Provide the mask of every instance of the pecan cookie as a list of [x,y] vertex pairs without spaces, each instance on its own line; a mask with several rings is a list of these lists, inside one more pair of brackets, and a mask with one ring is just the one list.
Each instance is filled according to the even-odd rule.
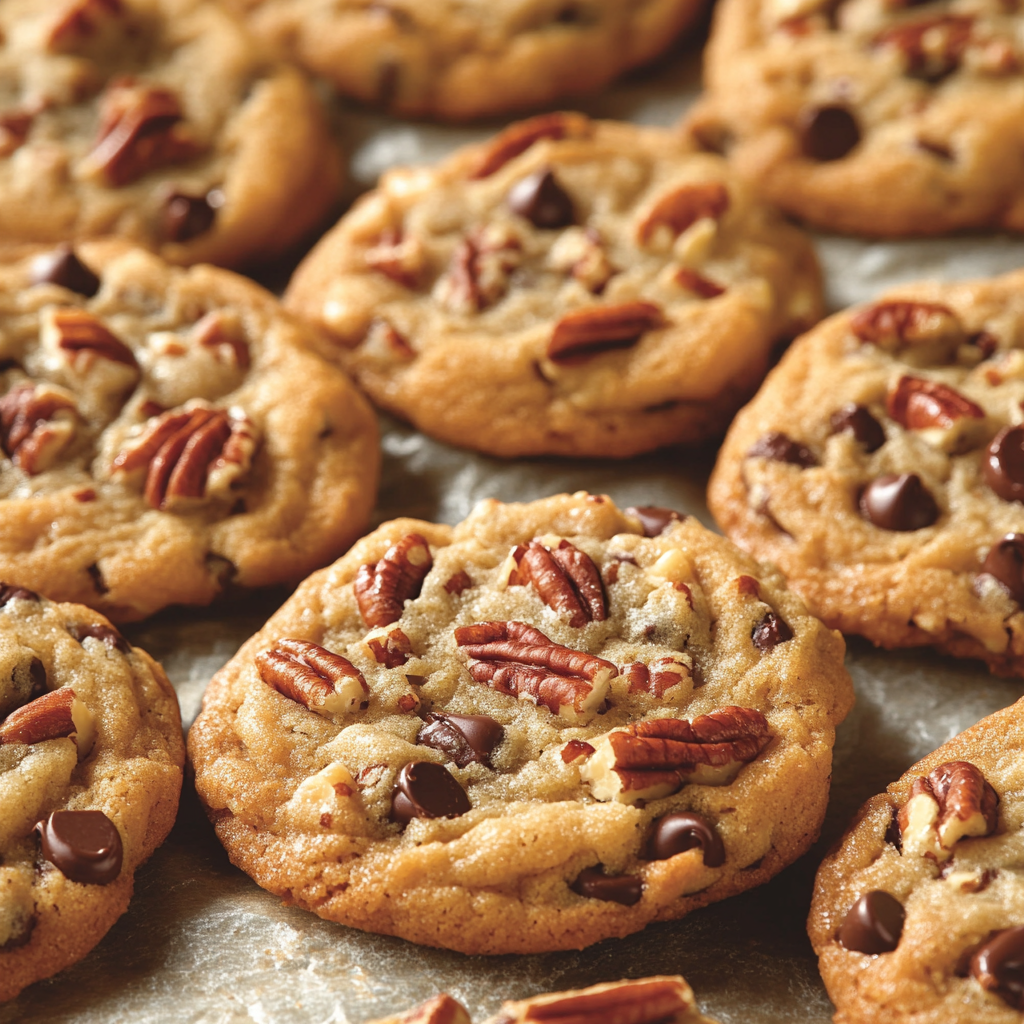
[[101,615],[77,604],[55,604],[26,589],[0,582],[0,1001],[13,998],[22,988],[79,960],[96,945],[129,903],[135,870],[165,838],[175,820],[181,786],[185,750],[176,696],[161,667],[144,651],[132,647]]
[[339,358],[376,402],[441,440],[505,456],[540,454],[626,456],[671,442],[696,441],[718,433],[762,378],[774,343],[816,321],[821,310],[819,273],[809,239],[753,200],[719,157],[695,153],[665,130],[589,120],[578,114],[551,114],[513,125],[488,142],[464,148],[434,168],[392,170],[319,244],[295,273],[285,303],[326,327],[338,343]]
[[866,307],[834,316],[796,342],[731,428],[709,486],[708,505],[727,535],[758,558],[775,563],[816,614],[835,629],[862,634],[884,647],[934,645],[954,655],[982,658],[998,673],[1024,674],[1024,303],[1021,299],[1024,272],[987,281],[906,286]]
[[738,173],[782,208],[824,228],[877,237],[940,234],[967,227],[1000,227],[1024,231],[1024,186],[1020,172],[1018,127],[1024,116],[1024,19],[1015,4],[986,0],[784,0],[727,0],[719,5],[705,61],[706,95],[687,118],[686,129],[712,151],[727,152]]
[[308,350],[309,333],[259,287],[229,272],[202,265],[183,271],[121,243],[97,242],[0,265],[0,578],[47,593],[55,599],[81,601],[121,621],[142,617],[170,604],[208,604],[230,580],[246,587],[294,580],[332,559],[357,535],[374,501],[379,456],[374,413],[342,373]]
[[625,935],[762,883],[808,848],[819,830],[827,799],[834,730],[853,700],[840,637],[810,617],[776,572],[764,569],[694,521],[657,509],[619,511],[608,498],[579,493],[518,505],[487,501],[455,529],[407,519],[386,523],[331,567],[311,577],[211,683],[189,741],[198,791],[232,860],[265,888],[329,920],[470,953],[532,952],[583,947],[606,937]]
[[1024,812],[1024,700],[986,718],[919,762],[882,794],[867,801],[846,836],[819,868],[808,927],[826,987],[837,1008],[836,1022],[866,1024],[951,1024],[1019,1024],[1024,1006]]
[[622,72],[652,60],[668,48],[680,31],[694,22],[704,8],[703,0],[593,0],[562,2],[542,0],[389,0],[385,3],[348,0],[228,0],[235,9],[246,13],[254,32],[286,50],[293,58],[334,83],[343,93],[407,116],[428,116],[460,120],[550,104],[561,98],[599,91]]
[[305,236],[329,212],[340,183],[340,160],[329,138],[326,119],[306,80],[296,71],[268,58],[241,24],[215,4],[193,0],[0,0],[0,253],[24,243],[49,243],[116,234],[155,250],[174,263],[211,262],[232,265],[270,258]]

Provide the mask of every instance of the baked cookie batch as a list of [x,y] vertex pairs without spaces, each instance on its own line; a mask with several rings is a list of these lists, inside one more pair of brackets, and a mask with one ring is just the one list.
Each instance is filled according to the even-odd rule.
[[[306,246],[336,210],[344,165],[310,71],[356,99],[403,115],[454,120],[533,109],[593,91],[660,54],[701,12],[694,0],[504,0],[426,4],[395,0],[0,0],[0,1000],[86,955],[127,907],[134,873],[174,823],[185,755],[176,697],[161,668],[112,625],[278,583],[299,588],[212,680],[188,740],[197,791],[230,858],[266,889],[331,921],[468,953],[531,953],[578,948],[674,918],[767,881],[815,843],[827,808],[835,731],[854,703],[840,629],[887,647],[927,645],[1024,676],[1024,271],[982,283],[910,285],[824,321],[822,283],[810,238],[778,210],[829,228],[882,237],[1023,224],[1019,15],[983,1],[719,0],[706,64],[708,90],[681,126],[657,129],[551,111],[513,123],[431,167],[391,169],[305,256],[280,301],[223,266],[253,266]],[[1015,1022],[1024,1008],[1023,712],[1019,703],[966,730],[871,800],[820,867],[808,928],[839,1022]],[[399,518],[366,534],[381,465],[376,420],[365,396],[435,438],[496,456],[627,456],[726,435],[709,488],[708,505],[730,540],[667,508],[629,507],[584,491],[517,505],[485,500],[457,527]],[[699,1024],[702,1018],[683,978],[655,976],[505,1003],[491,1023]],[[464,1007],[444,993],[390,1022],[470,1024]],[[764,379],[778,348],[800,333],[777,367]]]

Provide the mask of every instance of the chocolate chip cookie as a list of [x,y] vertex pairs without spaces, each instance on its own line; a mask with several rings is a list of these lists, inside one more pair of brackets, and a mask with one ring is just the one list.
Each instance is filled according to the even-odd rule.
[[265,888],[325,918],[418,942],[473,953],[533,952],[583,947],[606,937],[625,935],[762,883],[808,848],[819,830],[827,799],[834,730],[853,702],[841,638],[810,617],[776,572],[764,569],[698,523],[662,510],[618,510],[610,499],[580,492],[521,505],[485,501],[455,529],[405,518],[384,524],[331,567],[312,576],[212,681],[188,741],[199,793],[232,860]]
[[80,605],[53,603],[24,588],[0,582],[0,1001],[13,998],[22,988],[79,960],[96,945],[129,904],[135,870],[165,838],[175,819],[182,780],[184,745],[176,696],[160,665],[140,649],[132,647],[102,616]]
[[1018,127],[1024,116],[1022,17],[1016,6],[992,0],[936,0],[923,4],[909,0],[727,0],[719,5],[705,61],[706,95],[686,120],[687,131],[715,152],[727,152],[738,173],[782,208],[824,228],[877,237],[941,234],[973,226],[1024,231],[1024,187],[1019,169]]
[[836,1022],[943,1024],[1009,1024],[1020,1021],[1024,1005],[1024,831],[1024,705],[1024,700],[982,720],[912,767],[902,778],[865,804],[848,833],[819,869],[808,927],[828,992],[837,1006]]
[[229,272],[205,266],[182,270],[117,241],[47,251],[0,267],[0,578],[61,599],[86,603],[119,620],[138,619],[170,604],[206,604],[232,582],[248,587],[295,580],[334,557],[358,534],[374,501],[379,458],[375,416],[343,373],[312,353],[309,331],[280,310],[276,300],[257,286]]
[[488,142],[464,148],[434,168],[393,170],[323,239],[299,268],[288,290],[285,304],[326,327],[336,340],[340,360],[378,404],[441,440],[504,456],[535,454],[626,456],[672,442],[701,440],[719,432],[764,375],[773,344],[817,320],[821,309],[819,274],[809,239],[752,199],[721,159],[692,151],[667,131],[588,119],[578,114],[551,114],[513,125]]
[[268,58],[242,24],[215,4],[189,0],[4,0],[0,5],[0,254],[24,243],[53,243],[116,234],[153,249],[173,263],[211,262],[232,265],[270,258],[305,236],[330,210],[340,182],[340,159],[329,138],[326,119],[309,85],[297,71]]
[[833,627],[863,635],[884,647],[932,645],[957,656],[982,658],[999,674],[1024,674],[1024,306],[1020,301],[1024,272],[984,282],[906,286],[867,306],[834,316],[796,342],[731,428],[709,486],[709,506],[727,535],[758,558],[775,563],[816,614]]
[[531,108],[600,90],[624,71],[656,58],[703,12],[702,0],[434,0],[430,4],[409,0],[369,3],[363,0],[230,0],[231,6],[246,13],[253,31],[280,47],[305,66],[333,82],[344,93],[403,115],[459,120]]

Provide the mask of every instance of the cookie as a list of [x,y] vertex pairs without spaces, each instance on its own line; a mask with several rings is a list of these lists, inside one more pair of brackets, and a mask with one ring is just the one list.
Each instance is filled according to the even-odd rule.
[[13,998],[22,988],[79,960],[94,947],[128,906],[136,870],[165,838],[175,819],[182,780],[184,745],[176,696],[160,665],[141,649],[133,648],[102,616],[78,604],[56,604],[26,589],[0,582],[0,1001]]
[[926,4],[880,0],[729,0],[719,3],[705,61],[706,95],[686,118],[686,131],[714,151],[727,153],[738,174],[759,188],[766,199],[822,228],[876,237],[943,234],[957,229],[986,227],[1024,231],[1024,187],[1021,183],[1016,131],[1024,113],[1022,22],[1017,9],[992,0],[936,0]]
[[406,116],[459,120],[527,109],[601,90],[625,70],[649,62],[667,49],[682,30],[692,24],[704,10],[702,0],[588,0],[584,3],[529,0],[436,0],[429,4],[408,0],[369,4],[361,0],[231,0],[232,7],[246,14],[253,31],[284,49],[292,58],[334,83],[341,92]]
[[0,267],[0,578],[63,600],[80,601],[122,621],[146,616],[170,604],[207,604],[230,582],[247,588],[296,580],[338,555],[357,536],[374,502],[379,460],[374,414],[344,375],[310,350],[311,332],[282,312],[274,298],[244,278],[208,266],[175,269],[149,253],[103,242],[48,251]]
[[485,501],[455,529],[405,518],[384,524],[331,567],[312,576],[212,681],[188,740],[198,792],[233,862],[284,900],[346,925],[470,953],[524,953],[573,948],[633,932],[761,884],[806,850],[818,833],[827,800],[834,728],[853,702],[841,637],[811,618],[779,578],[694,521],[660,509],[620,512],[609,499],[580,492],[521,505]]
[[286,305],[324,326],[336,340],[339,358],[374,401],[436,438],[501,456],[545,454],[623,457],[681,440],[695,442],[718,433],[764,375],[773,345],[817,320],[821,310],[820,276],[809,239],[753,200],[720,158],[693,152],[668,131],[612,122],[595,122],[577,114],[551,114],[513,125],[486,143],[465,147],[435,167],[390,171],[319,244],[300,266],[286,294]]
[[848,832],[819,868],[808,926],[827,989],[837,1008],[836,1023],[1007,1024],[1020,1021],[1024,1003],[1024,883],[1020,871],[1024,847],[1024,700],[975,724],[911,768],[885,792],[867,801]]
[[1,0],[0,5],[0,255],[26,243],[53,243],[115,234],[152,249],[173,263],[210,262],[231,265],[270,259],[307,235],[330,212],[340,184],[340,160],[328,135],[325,117],[309,85],[297,71],[269,58],[237,19],[203,0]]
[[955,656],[982,658],[999,674],[1024,674],[1024,385],[1024,305],[1019,297],[1024,275],[1019,272],[983,282],[905,286],[864,307],[835,315],[797,341],[730,429],[709,485],[708,505],[726,534],[756,557],[776,564],[815,614],[844,633],[860,633],[883,647],[933,645]]

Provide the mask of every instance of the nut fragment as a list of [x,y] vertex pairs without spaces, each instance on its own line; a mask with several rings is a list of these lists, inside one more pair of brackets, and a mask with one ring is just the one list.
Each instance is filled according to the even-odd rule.
[[369,689],[362,674],[347,659],[311,642],[292,638],[284,638],[277,641],[273,647],[256,655],[254,661],[259,676],[265,683],[291,699],[320,714],[326,715],[346,713],[364,705],[369,695]]
[[960,320],[950,308],[942,304],[908,301],[892,300],[874,304],[857,312],[850,320],[850,330],[861,340],[891,351],[904,346],[912,347],[945,344],[952,348],[966,340],[966,333]]
[[587,757],[594,753],[594,747],[590,744],[584,741],[576,739],[571,739],[559,753],[565,765],[577,760],[582,757]]
[[434,293],[437,301],[451,312],[463,315],[471,315],[487,308],[499,301],[507,292],[512,272],[518,267],[522,259],[522,243],[512,230],[495,225],[465,237],[457,246],[452,256],[447,272],[438,281]]
[[406,288],[413,289],[419,284],[424,268],[426,254],[422,244],[416,237],[404,237],[400,229],[389,228],[384,230],[374,243],[365,252],[365,262],[369,268],[382,274]]
[[952,388],[940,382],[902,375],[890,391],[887,397],[887,410],[890,416],[908,430],[925,430],[931,428],[941,428],[947,430],[956,426],[960,420],[984,420],[985,412],[981,407]]
[[93,746],[95,735],[95,717],[85,704],[78,700],[73,689],[65,686],[46,693],[8,715],[0,725],[0,745],[7,743],[33,744],[52,739],[66,737],[75,737],[80,759],[86,756]]
[[661,309],[654,303],[637,301],[616,305],[596,306],[575,310],[565,315],[557,322],[547,348],[547,357],[559,365],[577,365],[607,351],[633,347],[646,332],[665,326]]
[[51,467],[61,453],[74,440],[78,418],[74,397],[63,389],[47,384],[23,384],[12,389],[0,398],[0,447],[16,465],[30,475],[40,473]]
[[[603,585],[597,567],[588,555],[563,538],[553,549],[534,539],[524,548],[516,548],[512,556],[517,564],[514,576],[516,584],[524,585],[532,583],[544,602],[559,614],[569,613],[569,626],[580,628],[590,621],[606,621],[607,608]],[[514,585],[511,577],[509,584]]]
[[34,115],[25,111],[10,111],[0,115],[0,158],[7,157],[23,145],[27,138],[34,120]]
[[771,740],[768,722],[761,713],[753,709],[731,706],[694,719],[658,718],[611,731],[594,740],[595,753],[581,769],[581,777],[590,784],[592,794],[597,800],[625,803],[656,799],[672,794],[688,783],[723,785],[731,781],[743,765],[756,759]]
[[243,371],[248,370],[251,364],[251,357],[244,329],[239,319],[222,310],[216,310],[207,314],[194,324],[190,332],[191,340],[201,348],[210,352],[219,363],[237,368]]
[[471,1024],[470,1016],[461,1004],[446,993],[439,993],[438,995],[402,1014],[370,1022],[368,1024]]
[[709,181],[683,184],[659,197],[640,222],[637,232],[640,245],[647,245],[662,228],[674,239],[698,220],[705,218],[718,220],[729,207],[730,199],[726,186],[720,182]]
[[388,668],[395,668],[406,664],[412,651],[412,645],[410,639],[399,627],[393,626],[378,627],[365,636],[363,642],[376,662]]
[[87,373],[97,359],[103,359],[137,369],[137,362],[131,349],[109,330],[103,322],[85,310],[75,307],[66,307],[46,310],[41,319],[41,340],[44,347],[62,354],[70,366],[78,373]]
[[693,688],[692,667],[689,657],[681,654],[673,654],[653,660],[649,666],[639,662],[630,665],[623,669],[622,675],[630,680],[628,693],[646,692],[661,702],[667,704],[680,704],[689,696]]
[[722,286],[688,267],[681,267],[674,273],[673,279],[680,287],[695,294],[704,299],[710,299],[715,298],[725,293],[726,289]]
[[364,622],[371,627],[386,626],[398,620],[403,613],[405,601],[418,597],[423,583],[433,564],[428,542],[420,534],[409,534],[393,545],[377,563],[363,565],[360,569],[354,585],[356,600]]
[[480,179],[488,177],[542,139],[580,138],[589,135],[591,130],[590,122],[584,115],[556,112],[535,117],[509,126],[492,139],[476,166],[468,176],[472,179]]
[[99,34],[106,25],[116,21],[124,12],[121,0],[71,0],[62,10],[56,23],[50,31],[47,42],[47,48],[54,53],[63,53],[74,52],[84,41]]
[[873,38],[877,47],[892,47],[903,55],[908,75],[936,82],[956,70],[971,39],[975,18],[958,15],[943,15],[899,24],[885,29]]

